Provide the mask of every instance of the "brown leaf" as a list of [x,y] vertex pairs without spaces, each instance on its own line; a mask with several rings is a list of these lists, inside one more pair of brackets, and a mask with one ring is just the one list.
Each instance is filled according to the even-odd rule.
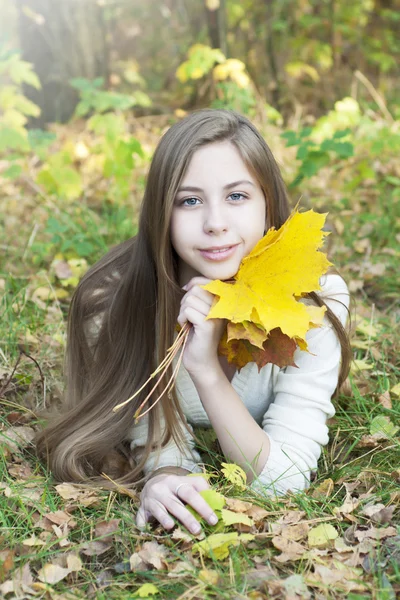
[[176,527],[173,532],[171,536],[172,539],[177,540],[181,540],[188,543],[192,543],[193,539],[192,538],[187,532],[183,530],[179,527]]
[[81,552],[87,556],[97,556],[103,554],[112,548],[112,542],[96,540],[88,542],[83,544]]
[[187,561],[181,561],[181,560],[174,563],[173,568],[170,569],[168,573],[168,577],[173,578],[178,578],[187,577],[189,573],[195,575],[195,569],[194,565]]
[[133,553],[130,557],[129,561],[130,563],[130,570],[134,572],[137,571],[147,571],[149,570],[149,566],[145,563],[139,555],[138,553]]
[[53,524],[58,525],[62,525],[67,524],[70,529],[72,529],[76,526],[76,522],[73,518],[72,515],[67,512],[60,510],[44,514],[44,518],[51,522]]
[[35,432],[31,427],[25,426],[17,426],[9,428],[4,431],[0,432],[0,445],[8,449],[11,453],[15,453],[26,447],[31,444],[35,436]]
[[252,505],[249,509],[245,511],[245,514],[254,520],[255,524],[266,519],[270,514],[269,512],[262,508],[258,506],[254,505]]
[[387,437],[380,432],[373,434],[367,434],[363,435],[358,443],[358,447],[369,448],[375,448],[388,442]]
[[161,545],[156,542],[145,542],[142,547],[142,548],[138,553],[140,557],[146,563],[153,566],[158,570],[166,568],[166,561],[165,559],[169,552],[165,546]]
[[244,501],[240,499],[232,498],[225,498],[227,508],[235,512],[240,513],[246,513],[250,508],[254,506],[254,505],[249,502]]
[[54,524],[52,525],[52,529],[54,532],[56,536],[59,541],[58,542],[60,547],[64,547],[70,545],[71,542],[68,540],[69,530],[68,525],[64,523],[60,526],[58,526]]
[[287,538],[280,536],[275,536],[272,540],[272,544],[276,548],[282,552],[282,554],[273,558],[280,562],[285,562],[299,560],[306,551],[306,548],[297,542]]
[[378,540],[384,539],[388,537],[396,536],[397,532],[395,527],[379,528],[372,526],[367,529],[357,529],[354,533],[354,537],[361,542],[367,538]]
[[10,593],[14,593],[13,598],[25,598],[27,594],[31,595],[35,595],[35,591],[30,587],[33,583],[33,577],[30,568],[30,562],[27,562],[21,567],[14,570],[12,580],[8,580],[1,585],[0,586],[0,591],[5,597]]
[[239,371],[249,362],[256,362],[259,372],[267,363],[272,363],[282,368],[289,366],[296,366],[294,359],[294,353],[297,348],[295,340],[282,333],[279,327],[271,331],[267,339],[263,344],[262,350],[245,339],[233,339],[228,342],[226,338],[226,334],[223,335],[218,350],[219,354],[226,356],[229,362],[236,365]]
[[252,586],[258,586],[264,582],[269,579],[275,578],[277,575],[273,568],[264,564],[258,568],[252,569],[246,572],[246,581],[247,585]]
[[318,499],[322,499],[327,498],[332,494],[334,487],[334,483],[332,479],[328,478],[323,481],[316,487],[314,489],[311,494],[312,497]]
[[305,516],[305,512],[304,511],[294,510],[289,510],[283,514],[283,516],[278,519],[278,523],[289,525],[298,523]]
[[340,517],[342,516],[347,517],[357,508],[359,504],[359,500],[351,496],[348,492],[345,499],[343,503],[340,507],[334,507],[333,512],[335,516]]
[[304,522],[300,522],[300,523],[292,525],[287,526],[283,526],[281,533],[282,537],[288,540],[299,541],[299,540],[307,538],[309,531],[309,525]]
[[392,519],[393,514],[395,507],[394,505],[386,507],[382,504],[379,503],[375,505],[368,505],[362,510],[362,514],[370,518],[371,521],[378,524],[384,524],[389,523]]
[[61,567],[61,566],[49,563],[46,563],[38,572],[38,576],[39,580],[45,583],[51,584],[55,584],[57,583],[69,575],[71,569]]
[[14,551],[10,550],[4,550],[0,552],[0,582],[4,582],[9,572],[13,569],[14,565],[14,555],[15,557]]
[[119,528],[120,519],[113,519],[109,521],[101,521],[96,524],[95,529],[94,536],[100,538],[109,537],[113,537],[113,535]]
[[392,403],[389,391],[384,392],[378,396],[377,400],[384,408],[388,409],[392,409]]
[[25,481],[33,476],[33,472],[30,466],[26,463],[17,463],[19,464],[14,464],[7,466],[8,471],[9,475],[13,477],[18,481]]
[[68,500],[72,500],[77,501],[84,506],[89,506],[95,504],[99,499],[96,491],[92,489],[88,489],[83,486],[79,486],[78,484],[62,483],[63,484],[56,485],[55,488],[58,493],[63,499]]
[[321,587],[326,590],[330,588],[346,592],[355,591],[362,591],[366,589],[366,586],[360,582],[362,573],[361,569],[356,569],[348,566],[338,561],[334,561],[337,563],[330,568],[324,565],[314,564],[314,573],[307,576],[306,581],[307,584],[313,586]]
[[57,259],[53,261],[53,263],[54,271],[59,280],[67,279],[71,278],[73,275],[70,265],[66,261]]

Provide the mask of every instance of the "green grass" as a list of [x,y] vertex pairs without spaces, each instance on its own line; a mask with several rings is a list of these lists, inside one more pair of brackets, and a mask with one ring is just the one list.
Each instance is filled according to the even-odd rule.
[[[400,195],[396,180],[378,176],[374,185],[365,190],[361,184],[348,195],[343,182],[342,200],[329,196],[329,185],[322,202],[315,201],[316,209],[329,210],[332,228],[330,256],[350,284],[358,279],[364,284],[355,291],[354,339],[365,346],[354,345],[354,358],[366,360],[373,369],[353,373],[344,392],[336,402],[337,412],[330,426],[330,442],[320,458],[318,476],[307,492],[275,500],[235,489],[222,475],[219,469],[222,458],[216,452],[211,437],[203,451],[210,472],[217,474],[211,484],[227,497],[240,497],[265,508],[271,515],[258,524],[254,541],[230,548],[229,557],[219,560],[191,554],[191,543],[181,542],[154,525],[141,532],[134,526],[138,500],[119,492],[99,491],[96,504],[85,506],[78,501],[61,499],[48,472],[36,461],[31,443],[24,450],[0,452],[0,546],[13,554],[0,554],[0,585],[13,577],[18,579],[18,568],[29,565],[39,597],[57,594],[61,597],[132,598],[143,583],[154,583],[160,592],[155,598],[241,598],[298,597],[390,600],[399,590],[399,536],[382,537],[357,566],[361,589],[346,574],[330,585],[328,574],[317,583],[318,565],[328,565],[334,572],[334,548],[320,555],[310,549],[300,560],[276,561],[280,552],[274,545],[271,524],[290,511],[304,511],[299,522],[307,521],[310,528],[324,522],[333,525],[340,536],[346,536],[353,525],[357,531],[398,527],[400,445],[398,432],[393,438],[379,441],[375,447],[363,447],[360,442],[369,433],[373,417],[385,414],[395,426],[400,424],[400,398],[391,393],[392,408],[384,408],[378,398],[400,381],[399,290],[398,282]],[[90,200],[60,205],[55,212],[47,200],[33,192],[18,202],[27,202],[24,212],[12,196],[5,195],[6,210],[11,216],[15,209],[17,218],[1,226],[4,253],[0,269],[0,390],[4,385],[23,350],[17,369],[0,400],[0,433],[14,425],[38,428],[40,408],[59,402],[62,391],[62,365],[67,307],[73,288],[68,286],[66,296],[57,300],[57,290],[63,289],[50,266],[57,253],[66,258],[83,258],[91,265],[111,246],[135,233],[139,197],[127,208]],[[129,557],[143,548],[143,544],[152,540],[168,548],[168,569],[129,570]],[[38,584],[38,572],[47,563],[63,562],[68,552],[81,556],[83,569],[54,584]],[[105,553],[87,557],[83,552],[86,543],[96,541],[95,524],[119,518],[118,530],[112,536],[110,548]],[[40,527],[40,518],[58,510],[70,512],[76,524],[67,531],[68,545],[61,545],[53,528],[47,532]],[[373,523],[364,511],[366,505],[379,503],[396,508],[388,523]],[[353,494],[360,503],[347,517],[338,511],[346,499],[346,487],[359,480]],[[192,563],[193,570],[178,578],[167,574],[179,560]],[[361,316],[376,328],[370,337],[357,328],[357,318]],[[271,572],[256,584],[249,574],[258,566]],[[34,290],[41,285],[51,290],[48,300],[34,298]],[[333,480],[329,495],[318,495],[321,483]],[[204,569],[214,571],[219,580],[204,582]],[[27,542],[33,535],[44,543],[30,547]],[[375,274],[372,266],[384,263],[385,268]],[[291,585],[298,590],[298,596],[288,596]],[[219,523],[217,530],[235,531],[234,527],[224,528]],[[357,242],[368,239],[362,252]],[[313,194],[313,181],[304,183]],[[339,562],[345,565],[346,557],[343,553]],[[207,526],[206,532],[211,534],[216,529]],[[35,223],[39,225],[32,240]]]

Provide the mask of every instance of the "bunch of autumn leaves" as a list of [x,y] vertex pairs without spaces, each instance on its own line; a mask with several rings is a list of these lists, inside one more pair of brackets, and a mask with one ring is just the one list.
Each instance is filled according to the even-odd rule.
[[[331,264],[324,253],[319,250],[327,233],[322,230],[327,214],[318,214],[311,210],[301,213],[296,208],[280,229],[271,228],[243,260],[232,282],[215,280],[201,287],[215,295],[214,302],[206,319],[217,318],[229,320],[217,351],[240,370],[249,362],[255,362],[259,370],[269,362],[281,367],[294,366],[294,353],[297,347],[307,351],[306,333],[312,328],[321,326],[326,308],[298,301],[307,293],[320,290],[320,278],[327,270]],[[165,394],[170,392],[175,382],[181,363],[191,324],[186,322],[164,360],[140,389],[131,397],[113,409],[117,411],[139,394],[144,387],[159,374],[159,378],[135,414],[136,421],[152,408],[142,413],[142,409],[159,384],[172,361],[179,354],[172,376],[156,402]]]

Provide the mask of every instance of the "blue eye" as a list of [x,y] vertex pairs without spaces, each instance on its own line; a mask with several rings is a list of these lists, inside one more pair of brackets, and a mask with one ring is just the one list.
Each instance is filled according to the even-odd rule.
[[[181,204],[183,204],[183,205],[187,202],[191,200],[195,200],[196,202],[197,198],[191,197],[193,198],[187,198],[183,200]],[[193,206],[196,204],[191,203],[189,204],[185,204],[188,206]]]
[[233,193],[229,196],[241,196],[242,198],[246,198],[248,197],[241,193]]

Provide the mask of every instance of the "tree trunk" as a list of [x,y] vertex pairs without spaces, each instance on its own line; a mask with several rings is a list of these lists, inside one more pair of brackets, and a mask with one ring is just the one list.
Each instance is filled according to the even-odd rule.
[[266,0],[266,30],[267,34],[266,43],[266,49],[271,75],[271,81],[269,87],[272,99],[272,104],[274,107],[279,109],[281,96],[281,86],[274,44],[273,32],[272,25],[274,17],[274,13],[273,0]]
[[212,9],[208,8],[207,2],[205,5],[206,15],[209,35],[212,48],[219,48],[226,57],[227,55],[226,28],[226,6],[224,0],[220,0],[220,4],[218,8]]
[[38,91],[31,87],[26,87],[25,94],[42,109],[41,118],[31,121],[30,126],[42,127],[47,123],[54,121],[66,122],[72,115],[78,101],[78,95],[75,89],[70,86],[69,82],[72,78],[81,77],[91,80],[97,77],[103,77],[107,85],[108,79],[108,52],[106,34],[100,2],[93,0],[18,0],[20,43],[24,60],[32,63],[43,87]]

